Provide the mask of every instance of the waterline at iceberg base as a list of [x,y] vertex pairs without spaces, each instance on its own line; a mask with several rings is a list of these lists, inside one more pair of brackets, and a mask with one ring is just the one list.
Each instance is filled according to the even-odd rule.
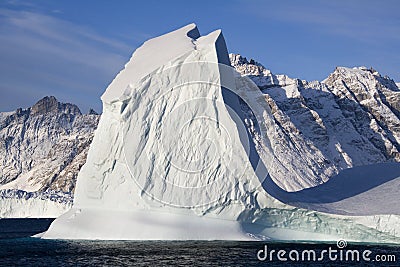
[[[372,167],[383,172],[376,171],[375,183],[368,182],[367,186],[362,186],[362,169],[349,170],[324,184],[296,192],[287,192],[278,186],[268,171],[278,166],[272,148],[274,144],[273,117],[264,95],[251,80],[236,73],[230,66],[227,48],[221,31],[217,30],[202,37],[193,23],[175,31],[148,41],[135,51],[132,57],[103,94],[103,112],[86,160],[78,176],[73,208],[55,220],[47,231],[40,237],[52,239],[177,240],[339,240],[394,243],[398,242],[400,235],[399,199],[395,190],[387,190],[390,182],[390,188],[399,188],[400,182],[399,163]],[[348,176],[350,183],[338,186]],[[347,193],[335,198],[339,189]],[[385,209],[381,211],[378,206],[386,204]]]

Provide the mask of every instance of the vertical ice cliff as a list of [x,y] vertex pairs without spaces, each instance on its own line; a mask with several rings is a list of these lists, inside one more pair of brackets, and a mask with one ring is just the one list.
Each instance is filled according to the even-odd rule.
[[[47,232],[43,234],[43,238],[90,239],[241,239],[337,239],[381,241],[393,242],[400,234],[394,225],[400,221],[398,216],[371,214],[361,217],[331,214],[324,205],[318,212],[307,210],[301,201],[275,184],[268,175],[268,169],[276,159],[268,134],[275,125],[264,95],[252,81],[239,75],[230,67],[227,49],[221,31],[217,30],[202,37],[193,23],[180,29],[148,41],[136,50],[129,61],[103,94],[103,112],[86,160],[78,176],[73,209],[55,220]],[[385,223],[377,226],[377,221]]]
[[[46,233],[46,237],[58,236],[68,238],[97,238],[160,239],[209,239],[248,238],[239,234],[240,225],[236,221],[244,210],[254,206],[260,184],[249,161],[247,153],[249,142],[245,128],[240,128],[240,119],[234,109],[239,106],[239,100],[230,93],[228,88],[235,88],[234,72],[229,66],[229,59],[224,39],[219,29],[201,38],[195,25],[191,24],[178,30],[150,40],[137,50],[103,95],[103,113],[85,164],[79,173],[75,192],[74,209],[57,220]],[[129,229],[120,234],[114,232],[122,228],[107,231],[93,228],[93,232],[84,232],[85,224],[99,224],[107,210],[120,214],[106,220],[121,220]],[[181,222],[172,226],[171,221]],[[149,231],[142,230],[152,225]],[[189,225],[197,225],[192,230]],[[230,101],[230,106],[224,103]]]

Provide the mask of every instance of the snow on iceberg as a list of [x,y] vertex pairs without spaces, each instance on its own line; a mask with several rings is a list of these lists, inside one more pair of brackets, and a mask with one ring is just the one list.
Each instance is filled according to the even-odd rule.
[[[397,226],[400,217],[374,214],[360,217],[325,213],[294,206],[272,197],[264,182],[275,159],[272,152],[269,132],[274,123],[264,97],[256,85],[247,78],[239,76],[230,66],[228,54],[224,39],[220,29],[202,37],[195,25],[191,24],[171,33],[149,40],[136,50],[129,61],[103,94],[103,113],[85,164],[78,175],[73,208],[54,221],[41,238],[83,239],[126,239],[147,240],[151,239],[182,240],[198,239],[249,240],[277,239],[290,240],[335,240],[340,239],[385,242],[396,242],[400,234]],[[256,120],[249,123],[249,111]]]

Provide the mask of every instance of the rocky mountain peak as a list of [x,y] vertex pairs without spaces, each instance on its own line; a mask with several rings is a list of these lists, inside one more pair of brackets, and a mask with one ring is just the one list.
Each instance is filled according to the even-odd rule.
[[369,72],[375,75],[379,75],[380,77],[380,75],[377,70],[376,70],[373,68],[372,67],[368,68],[364,66],[359,66],[361,67],[355,67],[360,70]]
[[265,69],[265,67],[259,63],[252,59],[251,58],[249,62],[246,57],[243,57],[239,54],[229,54],[230,59],[232,67],[239,69],[241,74],[250,75],[262,75],[265,71],[265,75],[267,75],[271,72],[269,70]]
[[48,189],[69,192],[74,188],[76,176],[80,168],[84,164],[89,147],[100,116],[93,113],[82,115],[77,105],[66,103],[61,103],[53,96],[46,96],[31,107],[26,109],[21,108],[11,112],[0,112],[0,189],[19,189],[27,191],[44,191]]
[[[388,77],[383,77],[374,68],[360,67],[351,68],[337,67],[324,82],[313,81],[309,82],[291,78],[285,75],[276,75],[260,65],[251,64],[246,58],[239,55],[230,54],[231,64],[242,76],[247,76],[259,87],[271,109],[275,127],[270,130],[270,140],[275,140],[272,148],[277,159],[271,168],[270,174],[276,183],[287,190],[297,190],[315,185],[328,180],[342,170],[347,168],[391,161],[400,161],[400,92],[393,80]],[[279,173],[285,173],[284,177]]]
[[349,68],[347,67],[337,67],[334,72],[329,75],[330,76],[322,82],[334,87],[335,85],[351,83],[357,83],[361,85],[360,90],[356,91],[362,91],[365,93],[373,93],[374,89],[380,91],[384,90],[395,91],[399,91],[399,90],[395,82],[391,78],[387,76],[383,76],[376,70],[371,67],[369,68],[362,66],[360,67]]
[[48,113],[63,113],[75,115],[80,115],[82,114],[80,110],[76,105],[68,103],[61,103],[53,96],[46,96],[40,100],[35,104],[31,107],[31,112],[29,113],[33,116],[38,115],[42,115]]
[[264,89],[275,86],[284,86],[297,83],[297,79],[292,79],[285,75],[277,75],[273,74],[270,70],[265,68],[263,65],[252,59],[249,62],[246,57],[244,57],[239,54],[229,54],[231,65],[234,68],[242,75],[250,77],[254,81],[256,85],[262,89]]
[[88,115],[99,115],[99,113],[98,113],[93,109],[91,107],[88,113]]
[[261,64],[257,62],[253,59],[252,60],[251,58],[249,62],[246,57],[244,57],[239,54],[234,54],[232,53],[228,56],[230,56],[231,62],[234,65],[248,64],[253,65],[262,66]]

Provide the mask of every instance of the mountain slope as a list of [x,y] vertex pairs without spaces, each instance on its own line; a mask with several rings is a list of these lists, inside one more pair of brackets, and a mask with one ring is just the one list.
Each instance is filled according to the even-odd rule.
[[[323,82],[309,82],[290,78],[285,75],[275,75],[254,60],[249,61],[240,55],[230,54],[231,65],[242,75],[248,76],[262,91],[274,117],[274,125],[268,132],[275,157],[269,167],[270,174],[274,181],[282,188],[288,191],[296,191],[323,183],[343,169],[371,164],[395,161],[400,161],[399,148],[400,134],[399,105],[400,93],[395,83],[390,79],[382,76],[374,70],[362,67],[352,69],[339,67]],[[254,125],[254,120],[249,112],[249,119]]]
[[50,190],[68,192],[73,192],[75,185],[76,176],[81,166],[85,163],[87,151],[98,123],[99,115],[93,114],[82,114],[77,106],[58,102],[54,97],[44,97],[29,109],[19,109],[14,112],[1,113],[0,122],[0,189],[17,189],[31,192]]

